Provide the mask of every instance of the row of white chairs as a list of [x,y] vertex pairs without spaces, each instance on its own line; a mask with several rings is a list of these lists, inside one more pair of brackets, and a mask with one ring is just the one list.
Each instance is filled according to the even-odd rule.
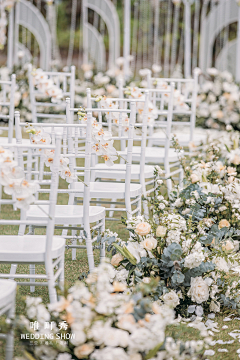
[[[89,88],[87,92],[87,120],[86,124],[73,121],[78,110],[74,105],[74,90],[75,70],[73,66],[70,73],[45,73],[56,81],[59,86],[63,86],[64,96],[70,96],[65,103],[57,104],[58,110],[66,108],[66,115],[47,114],[36,109],[43,107],[54,107],[53,103],[40,102],[41,95],[34,86],[31,67],[29,67],[29,82],[33,121],[37,126],[51,135],[52,145],[41,146],[41,153],[38,145],[29,144],[28,140],[22,138],[22,128],[27,124],[20,122],[20,114],[16,111],[15,118],[16,141],[13,137],[13,123],[15,76],[4,85],[11,88],[10,102],[3,96],[3,105],[9,106],[8,121],[8,135],[7,139],[1,138],[0,144],[14,149],[18,163],[23,167],[29,180],[36,178],[41,187],[36,195],[37,201],[27,212],[21,211],[21,220],[0,220],[0,225],[19,225],[19,236],[0,237],[0,263],[12,263],[10,274],[0,274],[0,278],[19,279],[18,285],[31,285],[31,292],[37,286],[48,285],[50,302],[56,301],[56,284],[63,286],[65,239],[72,239],[72,258],[76,259],[76,248],[87,248],[90,272],[94,267],[93,247],[97,237],[95,233],[105,231],[105,212],[109,210],[109,219],[113,220],[113,211],[124,211],[128,217],[141,214],[141,195],[147,196],[155,190],[154,165],[164,165],[168,191],[171,192],[171,177],[178,174],[180,185],[182,180],[182,171],[178,159],[170,145],[173,122],[178,125],[190,125],[190,140],[194,140],[196,100],[196,75],[193,81],[174,79],[154,79],[154,89],[151,77],[148,77],[149,89],[142,90],[143,96],[142,100],[125,98],[123,84],[119,84],[119,98],[108,99],[115,104],[117,108],[102,108],[96,105]],[[123,160],[109,168],[103,163],[99,162],[99,156],[92,153],[91,142],[91,124],[93,115],[97,116],[98,122],[105,128],[115,132],[111,139],[120,144],[119,154]],[[61,155],[69,159],[69,169],[84,180],[71,183],[67,189],[58,188],[59,160]],[[9,281],[8,296],[9,300],[6,304],[6,296],[0,299],[0,313],[6,312],[14,317],[14,295],[17,283]],[[174,109],[174,92],[176,88],[181,92],[185,88],[185,100],[192,106],[184,112]],[[55,148],[53,171],[46,171],[42,157],[44,147]],[[148,101],[151,101],[158,110],[158,118],[152,126],[147,123],[148,112]],[[30,274],[16,274],[18,263],[30,264]],[[69,197],[68,205],[56,205],[57,194],[67,193]],[[7,359],[11,359],[13,340],[12,331],[7,336]],[[144,101],[143,117],[137,122],[136,104],[140,101]],[[46,275],[35,274],[35,264],[45,263]],[[34,235],[35,227],[46,227],[46,235]],[[178,115],[191,117],[189,122],[174,121]],[[100,243],[100,258],[105,256],[105,245]],[[125,131],[124,118],[127,114],[129,119],[128,132]],[[158,81],[167,81],[168,87],[155,86]],[[77,239],[85,237],[86,245],[77,245]],[[54,229],[62,229],[62,236],[54,236]],[[144,214],[148,216],[147,202],[143,202]],[[49,194],[49,200],[41,200],[42,193]],[[40,120],[60,120],[61,123],[51,122],[37,122]],[[188,144],[184,134],[180,141],[184,146]],[[6,282],[0,279],[0,289],[6,287]],[[158,129],[164,129],[164,136],[158,136]],[[29,234],[25,236],[26,226],[29,226]],[[199,143],[205,134],[196,138]],[[166,95],[170,98],[167,102],[163,99]],[[118,120],[117,125],[115,120],[116,112]],[[0,81],[1,89],[5,88]],[[153,147],[159,144],[163,147]],[[70,229],[72,235],[67,235]],[[135,142],[141,144],[136,147]],[[80,201],[83,205],[76,205]],[[94,237],[90,234],[94,231]],[[95,206],[89,205],[94,202]]]

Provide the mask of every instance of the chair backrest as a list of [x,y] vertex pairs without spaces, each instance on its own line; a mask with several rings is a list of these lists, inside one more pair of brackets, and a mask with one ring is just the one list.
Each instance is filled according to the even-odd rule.
[[[92,126],[92,118],[88,116],[88,121],[82,124],[74,124],[40,123],[31,125],[27,125],[30,136],[30,140],[39,146],[42,143],[46,142],[46,139],[54,145],[59,133],[59,129],[61,130],[62,142],[60,145],[61,150],[60,157],[60,177],[66,179],[67,183],[70,183],[70,188],[62,189],[57,189],[58,193],[64,193],[69,194],[77,192],[71,188],[71,184],[77,181],[78,177],[82,177],[82,181],[84,185],[83,199],[84,209],[84,213],[88,213],[90,202],[90,182],[91,160],[92,136],[91,132]],[[50,152],[41,166],[41,172],[37,175],[41,185],[45,185],[43,189],[39,190],[39,193],[49,193],[50,189],[45,186],[50,184],[50,180],[45,179],[51,172],[52,155]],[[21,142],[21,128],[26,127],[26,123],[20,122],[20,116],[19,112],[15,113],[17,143]],[[44,165],[51,168],[47,171],[44,169]],[[70,107],[70,99],[67,99],[67,103]],[[38,204],[43,203],[39,199]],[[45,200],[43,204],[47,204]],[[49,132],[48,129],[52,129]]]
[[[125,176],[126,192],[130,191],[131,173],[132,158],[133,146],[133,136],[134,126],[136,118],[136,104],[133,102],[130,103],[130,109],[113,109],[111,108],[107,109],[95,108],[91,107],[86,109],[88,123],[91,118],[92,128],[98,129],[96,136],[92,140],[92,152],[93,157],[98,156],[102,157],[105,161],[105,163],[110,165],[109,167],[109,171],[113,170],[111,166],[112,162],[113,161],[109,161],[109,157],[117,158],[118,154],[113,146],[114,141],[122,140],[123,138],[120,134],[119,136],[120,131],[117,131],[117,135],[113,135],[109,132],[103,131],[105,123],[107,128],[112,130],[115,126],[117,128],[122,125],[114,123],[114,116],[111,116],[116,113],[121,114],[129,114],[129,129],[127,134],[124,139],[128,141],[127,153],[125,158],[126,162],[126,172]],[[103,122],[97,122],[95,118],[93,118],[93,114],[98,117],[102,119],[102,114],[106,113],[109,115],[109,119],[107,123]],[[79,111],[79,109],[70,107],[69,101],[66,108],[67,112],[67,117]],[[95,169],[95,162],[92,162],[91,170],[94,171]],[[104,141],[104,134],[108,135]],[[113,150],[113,154],[111,156],[111,149]],[[85,119],[80,121],[83,122],[87,119],[83,118]],[[111,122],[111,125],[108,124]],[[101,140],[102,134],[103,136]]]
[[8,143],[12,142],[13,135],[14,115],[14,99],[16,83],[16,75],[12,73],[10,81],[0,81],[0,121],[8,121],[8,126],[0,126],[0,133],[2,129],[8,131]]
[[153,88],[153,87],[160,88],[164,88],[169,85],[171,81],[175,82],[175,90],[173,115],[173,121],[175,125],[182,125],[182,121],[178,122],[179,116],[185,117],[183,119],[189,118],[189,122],[185,123],[185,126],[190,126],[190,140],[194,139],[193,138],[193,133],[195,128],[196,118],[196,108],[198,88],[199,70],[195,69],[193,72],[194,75],[193,78],[187,79],[183,79],[159,78],[155,78],[151,77],[151,71],[148,72],[147,79],[148,87]]
[[[160,100],[157,92],[150,91],[156,89],[165,90],[169,89],[171,82],[175,82],[174,93],[173,116],[173,124],[181,127],[185,126],[189,127],[190,136],[190,140],[192,140],[195,127],[196,119],[196,107],[198,87],[198,79],[199,73],[198,69],[194,69],[194,77],[190,79],[166,78],[155,78],[151,77],[151,70],[149,70],[147,77],[148,88],[149,92],[149,99],[152,103],[158,110],[158,115],[160,115],[165,105],[165,101]],[[123,82],[121,78],[119,81],[119,88],[120,94],[124,94]],[[139,89],[143,91],[145,89]]]
[[[21,220],[0,220],[0,225],[24,225],[22,224],[47,226],[46,235],[47,239],[46,244],[46,256],[51,253],[54,230],[55,208],[57,200],[57,193],[59,178],[60,151],[61,141],[61,136],[57,134],[55,146],[51,145],[19,144],[9,144],[3,148],[13,152],[18,164],[25,174],[25,178],[22,179],[21,186],[21,190],[19,193],[19,184],[18,184],[15,196],[21,210]],[[36,184],[40,184],[40,180],[34,183],[36,172],[40,173],[41,169],[40,164],[48,151],[54,152],[52,167],[50,188],[49,209],[47,221],[34,221],[26,220],[26,207],[21,204],[25,199],[16,197],[24,193],[26,198],[26,191],[31,188],[35,191],[35,189],[39,191]],[[16,173],[15,164],[12,168],[13,173]],[[16,180],[14,177],[11,181],[12,186]],[[18,235],[23,235],[20,231]],[[36,171],[36,163],[38,169]],[[33,201],[33,198],[28,201]],[[2,163],[0,161],[0,168]]]
[[[147,130],[148,118],[148,102],[149,94],[147,90],[140,99],[113,98],[106,98],[105,100],[98,102],[98,108],[107,108],[128,109],[131,103],[135,103],[136,109],[141,110],[141,116],[139,121],[134,123],[134,130],[133,141],[140,142],[141,146],[140,163],[140,178],[142,175],[144,180],[145,153],[146,149]],[[113,110],[114,120],[114,124],[118,124],[118,135],[120,139],[121,149],[122,151],[126,149],[126,133],[129,127],[129,120],[127,114],[121,113],[116,113],[115,114]],[[93,108],[97,98],[91,98],[90,88],[87,91],[87,100],[89,105],[90,103]],[[111,113],[105,117],[107,117],[107,127],[111,126]],[[99,113],[99,122],[103,123],[102,122],[102,113]],[[133,147],[133,155],[134,153],[134,145]]]
[[[65,101],[68,96],[71,100],[71,106],[74,107],[75,87],[75,66],[71,66],[71,72],[57,72],[43,71],[40,69],[33,71],[32,65],[30,63],[28,66],[28,74],[30,97],[31,104],[32,110],[32,121],[36,123],[44,119],[53,122],[57,120],[64,122],[66,118],[65,113],[66,104]],[[52,83],[54,87],[53,92],[55,91],[56,94],[60,93],[60,97],[56,103],[52,102],[50,100],[53,94],[50,90],[42,91],[48,88],[48,83],[51,90]],[[60,115],[59,112],[64,112]],[[37,87],[35,86],[37,81]],[[43,111],[44,108],[47,111]]]

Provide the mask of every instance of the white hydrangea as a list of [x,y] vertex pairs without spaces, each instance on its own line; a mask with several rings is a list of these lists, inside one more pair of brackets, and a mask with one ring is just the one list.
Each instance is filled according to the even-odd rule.
[[166,240],[168,246],[169,245],[173,243],[179,243],[180,241],[181,231],[177,230],[170,230],[168,233]]
[[185,259],[184,266],[191,269],[199,266],[205,259],[205,255],[203,251],[204,250],[202,246],[201,247],[201,243],[197,242],[193,248],[191,252]]

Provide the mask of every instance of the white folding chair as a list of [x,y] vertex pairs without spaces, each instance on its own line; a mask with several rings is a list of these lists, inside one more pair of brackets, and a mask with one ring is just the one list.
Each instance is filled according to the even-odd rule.
[[[7,147],[13,149],[17,154],[16,159],[23,169],[23,165],[26,175],[25,177],[26,181],[25,186],[34,179],[33,170],[36,163],[41,164],[44,160],[44,150],[54,150],[54,158],[51,176],[49,207],[48,216],[42,220],[37,219],[32,221],[27,219],[25,210],[21,210],[21,220],[0,220],[0,225],[19,225],[19,231],[18,235],[0,235],[0,263],[5,264],[12,264],[10,273],[0,273],[0,278],[19,279],[18,285],[36,286],[48,286],[50,301],[52,303],[57,301],[57,296],[55,286],[56,284],[63,288],[64,278],[64,263],[65,241],[62,237],[54,236],[55,210],[57,199],[57,192],[59,176],[60,151],[61,139],[59,134],[56,139],[56,146],[47,145],[16,145],[8,144]],[[16,274],[16,269],[18,264],[44,264],[45,268],[46,274]],[[46,226],[46,235],[24,235],[26,227],[26,225],[41,226]],[[38,282],[32,281],[30,279],[45,280],[45,282]],[[31,281],[20,281],[28,279]]]
[[0,126],[0,134],[2,130],[8,132],[8,136],[6,137],[1,137],[0,140],[1,144],[11,143],[13,139],[14,116],[14,99],[16,83],[16,75],[12,73],[10,81],[0,81],[0,121],[8,121],[8,126]]
[[[32,113],[32,121],[33,123],[45,121],[57,122],[65,122],[66,117],[65,113],[66,105],[65,101],[68,96],[71,100],[71,107],[74,107],[75,87],[75,66],[71,66],[71,72],[56,72],[44,71],[42,74],[50,80],[52,80],[56,86],[58,86],[62,91],[62,99],[56,103],[50,102],[50,97],[43,94],[40,90],[35,87],[34,80],[33,69],[31,64],[28,65],[28,74],[30,97]],[[42,110],[46,109],[46,111]],[[62,112],[62,114],[58,113]]]
[[[196,107],[198,88],[198,79],[199,73],[198,69],[194,69],[194,77],[190,79],[155,78],[151,77],[151,70],[149,70],[147,78],[148,85],[148,89],[158,88],[159,89],[167,89],[170,85],[171,82],[175,82],[174,99],[172,133],[176,134],[176,136],[181,146],[188,147],[191,143],[197,146],[206,141],[207,137],[206,130],[195,128],[196,120]],[[148,142],[148,146],[158,145],[164,137],[163,132],[159,131],[154,132],[154,125],[149,129],[152,136],[152,140]],[[155,92],[150,97],[150,99],[160,112],[165,104],[161,104]]]
[[[13,320],[15,315],[15,304],[16,288],[17,284],[15,281],[9,280],[0,279],[0,317],[4,315],[5,314],[9,319]],[[14,342],[14,336],[13,329],[12,329],[6,334],[0,333],[0,339],[2,339],[6,340],[5,356],[5,360],[12,360],[13,358]]]
[[[60,128],[62,132],[62,159],[69,159],[69,168],[72,173],[84,178],[82,183],[84,187],[83,205],[72,204],[64,205],[56,205],[55,216],[55,229],[63,229],[62,236],[66,239],[72,239],[72,245],[67,245],[68,248],[72,248],[72,259],[76,260],[76,248],[87,249],[90,272],[94,269],[93,244],[97,239],[97,235],[91,238],[90,227],[93,223],[92,230],[99,234],[105,230],[105,208],[100,206],[91,206],[88,200],[90,188],[88,184],[89,180],[88,177],[90,169],[90,165],[88,159],[89,155],[91,158],[91,120],[84,124],[67,124],[45,123],[38,123],[33,126],[44,131],[50,128],[51,140],[53,144]],[[30,207],[26,214],[27,220],[45,220],[47,217],[49,206],[46,201],[38,200],[38,202]],[[21,135],[21,128],[27,124],[20,122],[20,116],[17,111],[15,116],[16,126],[16,136]],[[73,198],[75,190],[67,189],[58,189],[58,194],[67,194]],[[86,245],[77,245],[77,239],[82,240],[82,231],[88,234],[86,241]],[[100,247],[100,258],[105,258],[105,249],[104,244],[95,245],[95,248]],[[49,193],[49,189],[43,189],[38,192]],[[68,230],[72,230],[72,235],[68,235]],[[31,226],[31,232],[34,233],[34,226]],[[80,162],[84,163],[77,167],[76,164]],[[77,231],[80,231],[80,236],[77,236]],[[21,143],[21,136],[17,141]],[[90,146],[90,156],[89,154],[89,145]],[[68,98],[68,103],[71,101]]]
[[[108,181],[110,180],[99,182],[90,181],[90,194],[91,202],[99,204],[111,204],[110,208],[106,207],[106,210],[126,212],[128,218],[129,218],[135,215],[140,215],[141,211],[141,202],[142,188],[141,184],[133,183],[131,181],[132,154],[133,144],[133,135],[136,112],[136,105],[133,101],[130,105],[130,109],[102,109],[86,108],[88,121],[91,121],[93,112],[99,114],[107,112],[112,113],[119,113],[130,114],[129,129],[127,136],[125,138],[128,142],[126,153],[126,170],[124,182],[118,182],[114,181],[114,174],[112,178],[112,182]],[[70,199],[70,204],[77,203],[78,201],[77,197],[82,197],[83,191],[83,184],[75,181],[71,186],[76,192],[74,199]],[[70,103],[67,101],[67,118],[79,110],[80,109],[70,107]],[[118,135],[110,137],[109,141],[113,140],[115,141],[124,139]],[[90,169],[94,172],[95,170],[95,161]],[[113,167],[109,166],[108,171],[111,172]],[[106,218],[110,220],[120,220],[115,218]],[[117,199],[122,201],[113,201],[110,199]],[[118,169],[113,169],[113,175],[117,170]],[[113,125],[111,127],[108,123],[107,129],[111,128]],[[93,159],[95,159],[95,154],[93,151]],[[113,118],[108,121],[113,122]],[[95,180],[95,175],[91,178]],[[116,207],[116,205],[121,205],[121,207]],[[114,126],[119,127],[115,123]],[[119,172],[123,172],[120,168]],[[104,121],[102,125],[104,128]]]
[[[140,142],[141,146],[140,160],[139,164],[132,164],[131,169],[131,179],[141,184],[142,186],[142,193],[144,197],[146,197],[155,191],[155,185],[154,166],[145,164],[146,140],[147,136],[148,98],[148,91],[146,91],[142,99],[107,98],[106,101],[109,107],[113,106],[118,108],[127,109],[129,104],[132,102],[137,103],[141,102],[143,107],[142,122],[135,122],[134,129],[134,136],[133,141]],[[101,179],[113,179],[120,181],[125,178],[126,166],[125,161],[124,163],[114,164],[111,170],[103,163],[97,163],[95,166],[95,170],[92,174],[92,182]],[[121,146],[121,150],[126,149],[126,130],[128,126],[128,117],[127,119],[127,124],[122,113],[118,114],[110,113],[110,116],[114,116],[114,123],[118,123],[118,130]],[[91,90],[87,88],[87,95],[88,107],[93,107],[96,99],[91,97]],[[144,214],[147,219],[148,216],[148,207],[145,201],[143,203]],[[98,103],[98,107],[104,109],[105,101],[103,105],[102,102]],[[99,121],[102,122],[102,113],[99,113]],[[108,216],[112,217],[112,211]],[[134,145],[133,147],[133,156],[134,154]],[[111,120],[110,122],[107,124],[111,124]]]

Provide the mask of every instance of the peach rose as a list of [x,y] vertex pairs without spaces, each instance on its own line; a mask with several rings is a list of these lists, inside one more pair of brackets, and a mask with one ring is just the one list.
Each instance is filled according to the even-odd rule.
[[157,246],[157,240],[154,238],[153,237],[149,238],[143,239],[145,240],[141,242],[142,247],[147,250],[152,250],[156,248]]
[[233,182],[235,178],[232,176],[231,175],[228,179],[228,183],[232,183]]
[[143,236],[149,234],[149,233],[151,230],[151,225],[149,223],[145,222],[138,224],[136,227],[135,231],[138,235]]
[[225,219],[222,219],[219,223],[218,228],[221,229],[225,227],[230,227],[230,223]]
[[118,253],[114,255],[111,260],[111,265],[116,267],[120,265],[118,264],[124,259],[123,255],[122,255],[119,253]]
[[195,183],[199,181],[199,179],[197,175],[195,174],[191,174],[190,178],[192,183]]
[[166,227],[159,225],[156,230],[156,236],[159,237],[164,237],[166,235],[167,229]]
[[227,240],[225,244],[222,245],[222,250],[226,252],[231,251],[234,249],[234,245],[232,241],[228,240]]
[[89,343],[88,343],[81,345],[82,346],[75,347],[74,351],[74,355],[79,359],[82,359],[88,357],[88,355],[92,353],[94,349],[94,348],[93,344]]
[[127,287],[126,286],[126,285],[117,281],[114,281],[113,284],[113,288],[114,292],[121,292],[125,291]]

